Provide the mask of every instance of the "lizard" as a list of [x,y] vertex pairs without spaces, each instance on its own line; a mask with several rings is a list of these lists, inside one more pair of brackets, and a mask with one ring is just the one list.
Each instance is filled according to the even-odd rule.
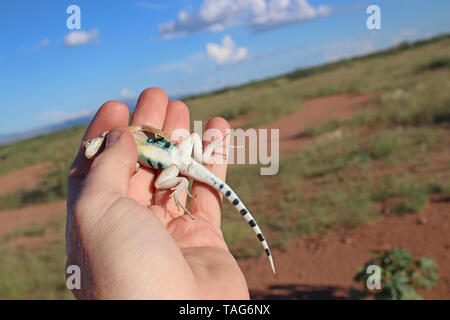
[[[217,155],[211,155],[215,149],[224,146],[222,139],[216,139],[203,150],[201,137],[196,133],[192,133],[175,146],[170,135],[153,127],[145,125],[137,125],[125,127],[132,133],[138,152],[138,160],[136,164],[136,173],[141,165],[161,171],[154,183],[156,189],[169,189],[173,191],[170,196],[174,198],[177,206],[182,208],[193,220],[193,215],[181,203],[178,198],[181,192],[185,190],[189,196],[193,196],[188,191],[189,183],[187,177],[206,184],[210,186],[222,194],[235,209],[240,213],[256,234],[268,258],[272,270],[275,275],[275,269],[270,249],[258,225],[252,215],[231,187],[212,173],[203,163],[209,163],[217,159]],[[85,142],[85,157],[91,159],[100,152],[109,131],[106,131],[99,136]],[[179,173],[186,177],[178,177]]]

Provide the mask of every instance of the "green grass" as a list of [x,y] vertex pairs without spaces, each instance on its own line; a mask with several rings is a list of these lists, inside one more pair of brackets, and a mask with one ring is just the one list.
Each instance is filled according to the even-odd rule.
[[383,201],[390,200],[387,205],[383,208],[384,213],[394,214],[401,214],[417,212],[422,208],[429,199],[432,190],[429,187],[427,183],[406,178],[399,178],[395,176],[388,176],[381,181],[378,185],[374,187],[373,193],[372,197],[374,201]]
[[397,127],[395,128],[382,130],[370,136],[364,141],[362,143],[362,152],[366,152],[370,158],[376,160],[380,159],[399,160],[404,160],[412,156],[411,153],[414,149],[421,148],[420,152],[427,154],[431,149],[435,147],[437,143],[441,138],[439,133],[432,129],[428,128],[409,128]]
[[23,237],[40,237],[44,235],[45,233],[46,228],[38,225],[33,224],[29,227],[25,229],[17,229],[9,233],[5,236],[3,237],[2,242],[8,242],[15,239]]
[[450,197],[450,182],[448,181],[442,181],[442,179],[432,179],[427,182],[427,187],[429,192],[432,193],[442,195],[448,197]]
[[45,225],[34,225],[26,229],[14,231],[4,238],[3,241],[10,241],[19,237],[41,237],[48,228],[59,234],[60,240],[49,244],[44,247],[32,250],[26,245],[15,247],[0,249],[0,299],[73,299],[73,295],[66,287],[64,271],[65,265],[65,261],[64,222],[63,218],[58,220],[52,221]]
[[33,165],[38,163],[59,161],[61,159],[67,160],[73,158],[77,151],[84,133],[86,126],[81,126],[73,128],[57,131],[44,135],[39,136],[10,144],[0,146],[0,175]]
[[422,126],[433,125],[450,126],[450,79],[440,71],[426,80],[411,88],[405,89],[398,88],[398,89],[388,92],[380,97],[376,104],[380,108],[373,108],[370,112],[366,112],[361,114],[355,118],[352,124],[356,126],[366,125],[373,126],[384,124],[410,126]]
[[360,149],[358,138],[345,132],[343,137],[337,140],[325,140],[305,147],[297,156],[291,157],[287,157],[284,163],[285,169],[282,167],[281,174],[292,172],[297,176],[302,177],[317,177],[326,175],[350,167],[358,167],[362,166],[368,162],[368,155]]
[[440,137],[434,130],[427,128],[407,128],[397,127],[395,128],[378,131],[368,136],[359,137],[355,132],[345,131],[337,138],[324,139],[303,148],[301,152],[294,156],[285,157],[282,167],[281,172],[293,173],[296,176],[309,178],[327,175],[348,168],[357,168],[362,169],[366,167],[371,160],[386,160],[394,161],[403,160],[410,157],[410,152],[415,148],[421,148],[422,152],[426,153],[435,146]]
[[340,121],[336,119],[331,119],[333,120],[330,120],[324,124],[319,126],[310,127],[306,129],[297,136],[297,138],[300,138],[315,137],[325,133],[331,132],[338,129],[342,126],[341,121]]
[[351,227],[356,226],[366,221],[368,217],[374,214],[373,202],[370,197],[370,192],[365,188],[360,189],[360,186],[351,186],[345,189],[335,189],[334,185],[333,187],[327,187],[317,193],[312,197],[304,199],[296,227],[296,234],[308,234],[326,230],[337,225],[345,225]]
[[450,127],[450,80],[445,72],[439,71],[432,74],[427,78],[415,85],[407,88],[398,88],[386,91],[373,101],[371,106],[362,110],[349,120],[331,120],[322,125],[308,128],[297,137],[314,137],[340,129],[345,128],[358,128],[362,126],[371,127],[376,129],[389,128],[395,126],[403,126],[426,127],[431,126]]
[[67,190],[65,180],[66,182],[69,167],[71,162],[71,158],[66,159],[59,159],[54,161],[49,173],[42,177],[38,186],[32,189],[21,189],[10,193],[0,194],[0,210],[15,209],[31,205],[46,203],[66,198]]
[[47,231],[63,233],[64,223],[63,219],[56,219],[45,223],[41,224],[34,223],[24,228],[18,228],[10,232],[0,239],[0,244],[5,244],[13,240],[20,238],[38,238],[44,236]]
[[40,250],[36,253],[32,253],[25,248],[12,250],[8,250],[4,249],[0,250],[0,299],[68,299],[72,298],[72,294],[66,287],[64,271],[65,261],[65,251],[64,242],[62,242],[44,250]]

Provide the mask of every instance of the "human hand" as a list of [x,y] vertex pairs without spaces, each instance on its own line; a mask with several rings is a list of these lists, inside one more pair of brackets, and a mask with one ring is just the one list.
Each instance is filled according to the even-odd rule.
[[[72,291],[77,298],[120,299],[249,299],[249,294],[245,279],[236,261],[229,251],[220,229],[221,197],[217,191],[199,182],[193,182],[190,210],[195,215],[195,221],[179,211],[173,199],[169,197],[170,190],[154,190],[156,171],[143,167],[134,175],[137,153],[133,138],[127,130],[113,129],[108,136],[106,149],[92,161],[85,158],[83,143],[70,169],[68,180],[66,238],[67,265],[78,265],[81,270],[81,289]],[[169,134],[179,128],[190,130],[189,109],[180,101],[168,101],[167,95],[161,89],[149,88],[141,94],[131,122],[133,125],[144,124],[161,129]],[[105,131],[128,125],[129,111],[125,104],[115,101],[109,101],[100,108],[88,128],[83,141],[98,136]],[[230,126],[223,118],[213,118],[207,124],[206,129],[215,128],[224,132]],[[214,164],[209,169],[221,179],[225,180],[227,164]],[[180,196],[183,206],[187,198],[185,193]]]

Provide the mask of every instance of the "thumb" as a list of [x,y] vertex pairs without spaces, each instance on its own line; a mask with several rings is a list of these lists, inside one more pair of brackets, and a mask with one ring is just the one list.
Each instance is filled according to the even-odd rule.
[[137,159],[137,151],[134,139],[131,133],[126,128],[112,129],[107,136],[106,146],[103,152],[93,161],[87,177],[86,188],[91,190],[88,194],[119,194],[123,196],[127,195],[129,181],[135,170]]

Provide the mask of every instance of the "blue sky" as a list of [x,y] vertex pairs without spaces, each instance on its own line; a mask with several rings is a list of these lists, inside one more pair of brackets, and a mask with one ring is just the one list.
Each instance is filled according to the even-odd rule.
[[[0,109],[3,115],[0,120],[0,134],[19,132],[59,122],[95,111],[104,102],[111,99],[133,102],[141,90],[151,86],[161,87],[172,97],[207,91],[287,72],[294,69],[367,53],[392,46],[402,41],[411,41],[450,32],[450,0],[382,0],[365,1],[345,0],[341,1],[323,0],[191,0],[163,1],[147,0],[84,1],[38,0],[2,1],[0,14]],[[378,4],[381,9],[381,30],[368,30],[366,26],[366,7],[371,4]],[[66,7],[77,4],[81,11],[81,30],[68,30]]]

